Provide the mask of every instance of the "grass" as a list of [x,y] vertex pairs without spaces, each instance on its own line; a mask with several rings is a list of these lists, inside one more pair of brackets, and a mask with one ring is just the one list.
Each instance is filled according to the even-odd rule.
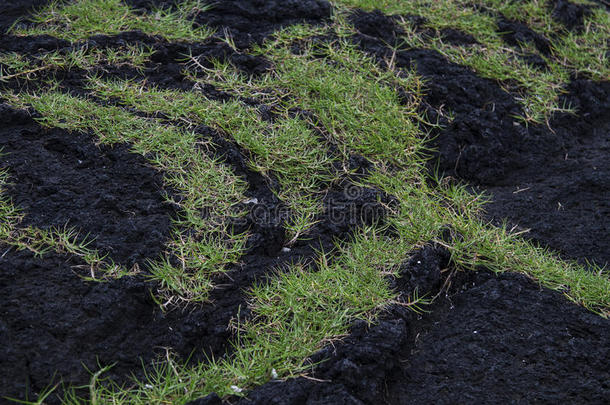
[[115,48],[88,48],[87,46],[73,47],[66,52],[60,51],[53,51],[29,58],[16,52],[6,53],[0,53],[0,82],[15,79],[21,79],[29,81],[33,81],[38,79],[47,72],[66,71],[76,68],[86,70],[95,68],[100,70],[111,66],[116,68],[127,66],[141,70],[152,54],[152,50],[142,46],[128,44],[123,47]]
[[[212,85],[233,95],[226,101],[209,100],[203,93],[161,89],[142,81],[100,78],[93,69],[101,63],[141,65],[150,56],[145,49],[93,50],[83,53],[43,54],[34,58],[16,53],[0,56],[5,75],[37,80],[36,69],[89,69],[88,97],[67,94],[52,84],[35,93],[2,91],[0,96],[16,107],[36,109],[41,125],[91,133],[103,144],[128,143],[165,174],[165,184],[182,195],[180,200],[168,200],[181,210],[165,255],[142,271],[159,284],[158,299],[163,308],[208,300],[215,278],[239,262],[249,235],[232,233],[231,220],[247,213],[238,204],[246,199],[246,182],[215,156],[219,146],[195,133],[196,126],[207,125],[244,152],[250,168],[265,177],[280,200],[290,208],[289,243],[306,236],[323,211],[323,194],[336,182],[351,175],[347,163],[353,155],[363,156],[373,164],[370,175],[350,178],[360,186],[377,188],[396,199],[383,226],[377,224],[358,230],[331,252],[319,252],[314,263],[298,262],[276,271],[269,280],[247,290],[252,317],[233,325],[238,335],[232,355],[199,363],[180,361],[169,354],[147,369],[145,378],[123,387],[104,379],[105,367],[95,373],[85,391],[72,387],[62,400],[69,404],[182,404],[212,392],[224,396],[243,393],[272,379],[304,375],[312,368],[307,358],[325,345],[342,338],[356,318],[372,322],[389,305],[398,303],[417,310],[430,301],[418,296],[400,297],[386,282],[415,250],[434,240],[450,249],[452,264],[462,271],[486,268],[495,272],[519,272],[602,316],[610,317],[610,282],[604,269],[561,260],[556,254],[533,244],[505,226],[495,227],[481,220],[486,196],[469,194],[464,186],[430,177],[425,168],[427,135],[420,130],[425,119],[418,111],[426,85],[415,72],[396,69],[389,60],[384,69],[348,42],[355,29],[346,22],[346,8],[339,8],[328,26],[293,25],[248,52],[266,57],[274,68],[266,75],[248,78],[228,62],[217,61],[207,70],[185,55],[184,72],[193,81]],[[526,121],[541,122],[565,108],[556,102],[571,73],[599,79],[608,74],[606,56],[599,48],[608,31],[607,14],[593,13],[583,32],[568,32],[551,18],[545,1],[506,3],[494,0],[467,3],[463,0],[398,2],[386,0],[342,0],[335,3],[399,14],[415,13],[426,17],[430,29],[457,28],[474,36],[481,44],[459,47],[443,43],[442,36],[424,36],[403,20],[404,45],[430,48],[501,83],[522,99]],[[77,42],[91,35],[137,29],[172,40],[204,41],[212,31],[192,24],[192,14],[206,9],[196,2],[183,2],[176,10],[140,15],[116,0],[85,0],[64,6],[55,2],[35,18],[35,25],[12,30],[19,35],[49,34]],[[0,170],[0,242],[41,254],[53,250],[79,256],[89,265],[88,278],[98,280],[132,273],[133,269],[114,268],[71,230],[42,230],[20,226],[22,215],[5,195],[11,168]],[[471,4],[485,5],[494,13],[525,22],[541,34],[560,33],[553,39],[548,71],[540,71],[520,61],[518,54],[535,51],[529,43],[512,49],[502,43],[493,18],[474,9]],[[269,107],[274,117],[267,120],[246,98]],[[450,241],[440,237],[448,228],[454,236]],[[410,98],[401,100],[400,90]]]
[[[416,95],[421,92],[421,79],[412,72],[402,78],[380,68],[346,41],[316,46],[306,41],[299,44],[303,46],[300,56],[291,52],[288,45],[307,32],[308,27],[296,26],[279,33],[276,39],[253,53],[264,55],[276,66],[274,72],[259,79],[250,79],[230,68],[216,69],[212,75],[202,75],[199,80],[212,83],[220,89],[236,91],[245,97],[256,97],[262,102],[279,107],[286,111],[300,109],[314,113],[309,123],[321,130],[338,149],[344,159],[357,152],[379,164],[391,164],[403,159],[416,160],[419,145],[417,121],[414,105],[400,106],[396,89],[401,86]],[[314,35],[319,31],[313,27],[309,35]],[[311,58],[314,52],[324,58]]]
[[138,14],[120,0],[83,0],[68,3],[54,1],[31,17],[36,26],[28,27],[13,26],[9,33],[23,36],[42,35],[51,35],[58,38],[73,41],[83,40],[91,36],[100,34],[109,35],[114,35],[124,31],[139,30],[149,35],[158,35],[168,40],[197,41],[204,41],[214,32],[206,27],[193,27],[192,16],[209,8],[196,0],[178,1],[174,10],[158,9],[150,14]]
[[[568,106],[559,104],[559,98],[571,75],[578,74],[598,81],[610,76],[610,66],[608,62],[605,41],[610,33],[610,22],[608,13],[601,8],[585,18],[585,30],[579,33],[569,31],[551,17],[549,1],[541,0],[510,2],[495,0],[480,0],[476,1],[454,0],[439,2],[431,0],[420,0],[405,2],[398,2],[383,0],[340,0],[336,2],[349,7],[358,7],[367,10],[379,9],[388,14],[424,16],[427,20],[425,27],[437,31],[437,36],[430,37],[419,32],[404,18],[399,25],[406,31],[402,38],[404,46],[433,49],[439,52],[452,62],[468,66],[484,77],[497,80],[507,91],[514,93],[521,102],[524,110],[521,117],[525,122],[544,123],[556,112],[573,112]],[[495,18],[500,15],[525,23],[535,31],[547,37],[551,45],[551,57],[543,56],[531,44],[523,43],[516,47],[509,47],[502,40]],[[443,42],[440,31],[447,28],[457,29],[473,36],[480,44],[454,45]],[[519,56],[533,53],[540,56],[548,64],[548,71],[539,70],[527,64]],[[482,14],[476,7],[483,7],[488,11]]]
[[277,195],[290,209],[292,214],[286,226],[290,232],[288,244],[290,244],[309,230],[322,210],[321,196],[331,181],[338,177],[333,168],[334,159],[329,154],[324,144],[305,122],[293,116],[286,110],[276,113],[280,116],[272,122],[264,120],[254,107],[250,107],[237,100],[222,102],[213,101],[198,93],[155,89],[149,89],[142,84],[123,81],[107,81],[91,78],[89,87],[98,96],[104,99],[118,99],[123,104],[149,114],[162,114],[171,121],[185,121],[192,126],[205,124],[231,137],[241,147],[249,153],[249,167],[262,174],[272,183],[272,179],[279,181],[279,189],[273,188]]

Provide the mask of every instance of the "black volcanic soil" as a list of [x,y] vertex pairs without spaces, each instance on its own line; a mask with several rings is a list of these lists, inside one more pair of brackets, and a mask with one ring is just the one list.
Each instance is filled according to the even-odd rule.
[[[252,391],[242,403],[271,404],[375,404],[483,402],[603,403],[609,395],[610,322],[573,304],[560,294],[537,286],[534,282],[516,274],[495,275],[483,269],[469,273],[455,272],[444,249],[429,244],[403,266],[400,278],[389,280],[399,292],[441,293],[427,313],[418,315],[398,305],[387,310],[376,325],[354,324],[348,338],[313,355],[315,381],[303,378],[271,382]],[[165,355],[165,346],[183,358],[194,352],[197,361],[206,353],[222,357],[234,336],[227,328],[232,316],[248,316],[243,291],[256,280],[263,280],[271,269],[298,259],[315,257],[315,248],[331,249],[333,239],[345,239],[356,226],[383,218],[382,203],[392,199],[374,190],[353,188],[348,180],[332,188],[323,201],[327,209],[307,241],[300,241],[284,252],[283,204],[275,196],[265,178],[247,168],[245,151],[205,126],[196,131],[219,146],[212,152],[249,183],[250,215],[235,224],[237,230],[249,229],[252,235],[241,263],[219,278],[210,303],[162,313],[150,296],[157,286],[138,275],[104,283],[87,282],[78,276],[84,271],[78,258],[49,253],[42,257],[0,245],[0,397],[31,398],[55,378],[76,385],[88,382],[87,370],[117,362],[108,375],[122,382],[130,372],[141,376],[140,364]],[[522,109],[512,95],[463,66],[450,63],[439,54],[425,49],[401,49],[394,60],[398,69],[416,68],[427,84],[424,109],[432,120],[439,118],[443,126],[431,144],[438,150],[433,161],[445,173],[492,195],[487,218],[498,222],[504,218],[530,231],[529,237],[571,259],[610,263],[610,165],[610,84],[573,77],[564,98],[579,110],[578,116],[556,114],[548,125],[524,126],[512,117]],[[0,104],[0,167],[8,169],[12,180],[7,193],[24,212],[24,224],[43,228],[68,224],[96,238],[93,245],[121,264],[141,264],[162,254],[176,210],[164,201],[163,174],[150,167],[142,157],[129,152],[129,145],[97,146],[88,134],[41,128],[30,115]],[[263,75],[272,67],[265,59],[249,56],[243,52],[281,27],[298,22],[323,23],[333,11],[327,1],[230,0],[197,17],[196,23],[218,27],[218,36],[231,35],[239,48],[235,52],[217,37],[201,44],[170,43],[136,32],[90,38],[88,46],[121,46],[129,42],[151,45],[156,52],[143,72],[106,69],[104,75],[147,79],[160,87],[188,90],[194,85],[181,75],[179,61],[190,47],[203,65],[211,58],[229,59],[248,75]],[[381,63],[391,52],[386,44],[396,42],[397,29],[392,18],[376,13],[357,12],[350,18],[360,33],[351,39]],[[0,51],[17,51],[29,54],[70,47],[68,43],[49,37],[21,39],[0,33]],[[496,16],[508,47],[530,39],[542,53],[547,53],[548,41],[522,24]],[[560,0],[552,3],[553,15],[570,29],[582,30],[582,17],[588,9]],[[17,0],[0,5],[0,32],[43,1]],[[68,91],[84,95],[84,70],[57,74]],[[453,29],[440,33],[450,43],[474,43],[474,38]],[[143,12],[172,1],[126,0]],[[351,164],[363,176],[369,167],[366,161],[355,156]],[[201,90],[218,99],[234,97],[208,86]],[[456,118],[449,123],[439,112],[441,107],[451,110]],[[193,403],[210,404],[221,402],[212,394]],[[24,82],[13,81],[1,85],[17,90]],[[269,111],[260,104],[261,115]]]
[[0,33],[4,32],[18,19],[24,19],[31,14],[32,10],[37,10],[43,7],[51,1],[49,0],[4,0],[0,6]]

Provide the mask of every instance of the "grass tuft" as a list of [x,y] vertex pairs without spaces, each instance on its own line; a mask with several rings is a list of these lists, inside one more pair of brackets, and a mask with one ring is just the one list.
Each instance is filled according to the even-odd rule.
[[139,30],[149,35],[158,35],[170,40],[197,41],[203,41],[211,36],[213,31],[206,27],[194,27],[191,16],[204,11],[209,7],[196,0],[189,0],[177,2],[174,9],[158,9],[150,14],[138,14],[120,0],[79,0],[65,3],[57,1],[52,2],[31,18],[34,26],[21,27],[15,24],[9,33],[23,36],[42,35],[49,35],[62,39],[73,41],[83,40],[94,35],[113,35],[124,31]]

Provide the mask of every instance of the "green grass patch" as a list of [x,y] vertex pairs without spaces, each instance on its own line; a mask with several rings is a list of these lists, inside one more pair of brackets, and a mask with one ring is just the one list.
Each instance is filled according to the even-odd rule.
[[136,108],[140,111],[150,114],[162,114],[171,121],[182,121],[192,126],[202,123],[216,129],[237,143],[249,153],[249,166],[269,179],[277,179],[280,189],[272,189],[282,201],[290,208],[292,214],[285,225],[289,233],[288,245],[307,233],[323,209],[321,199],[324,192],[338,175],[333,167],[335,159],[329,154],[325,145],[303,120],[290,115],[287,110],[277,112],[278,118],[271,122],[263,120],[257,110],[237,100],[221,102],[213,101],[198,93],[147,88],[140,84],[123,81],[104,81],[92,77],[90,84],[91,90],[104,99],[115,98],[125,105]]
[[209,7],[196,0],[189,0],[177,2],[175,9],[158,9],[149,14],[138,14],[120,0],[81,0],[65,2],[54,1],[33,16],[31,20],[36,24],[32,27],[22,28],[14,25],[10,33],[23,36],[42,35],[49,35],[62,39],[73,41],[83,40],[91,36],[100,34],[112,35],[131,30],[139,30],[149,35],[158,35],[170,40],[197,41],[205,41],[214,31],[206,27],[193,27],[192,16],[196,13],[203,12]]
[[[221,89],[230,90],[246,97],[254,97],[269,105],[278,106],[285,110],[300,109],[312,112],[311,124],[319,128],[339,150],[345,159],[352,153],[361,154],[379,164],[392,164],[401,160],[418,161],[417,153],[421,143],[416,139],[419,133],[415,108],[417,104],[403,105],[399,104],[397,88],[401,87],[410,92],[415,101],[421,92],[422,82],[412,71],[402,78],[380,68],[368,57],[357,51],[354,46],[343,40],[336,43],[315,45],[303,38],[309,28],[312,35],[318,33],[320,29],[303,26],[293,26],[277,34],[277,38],[261,48],[255,50],[255,54],[263,55],[274,63],[275,69],[272,73],[261,78],[251,79],[225,65],[211,72],[193,72],[193,78],[212,82]],[[299,44],[302,48],[299,54],[292,53],[288,45],[293,42],[296,36],[300,39]],[[324,58],[312,58],[314,53]]]

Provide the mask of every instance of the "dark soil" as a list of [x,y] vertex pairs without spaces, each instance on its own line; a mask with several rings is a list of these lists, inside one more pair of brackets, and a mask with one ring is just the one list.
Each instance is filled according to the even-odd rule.
[[[86,282],[70,267],[83,264],[73,258],[49,254],[40,259],[25,251],[18,252],[3,246],[0,261],[0,295],[0,379],[1,395],[23,399],[26,394],[32,398],[50,383],[61,379],[68,384],[81,385],[88,382],[89,374],[84,367],[95,373],[100,367],[117,363],[107,375],[123,382],[130,373],[142,376],[140,359],[146,364],[164,353],[166,347],[183,356],[188,356],[192,351],[220,347],[228,336],[222,303],[211,308],[163,314],[150,296],[155,286],[136,278],[126,278],[106,283]],[[47,403],[57,403],[52,397]]]
[[50,0],[4,0],[0,6],[0,33],[4,33],[18,18],[24,19],[31,14],[32,10],[36,10],[45,6]]
[[540,55],[550,56],[551,50],[550,45],[550,41],[542,35],[536,32],[523,23],[510,20],[502,16],[497,19],[498,31],[501,35],[504,41],[509,45],[517,49],[521,48],[522,44],[532,43],[541,55],[533,53],[518,53],[518,57],[526,63],[540,70],[548,70],[547,62]]
[[[312,356],[312,362],[323,361],[312,374],[323,382],[302,378],[281,382],[274,381],[252,391],[243,403],[274,404],[341,404],[493,402],[603,403],[610,393],[608,369],[610,334],[609,322],[569,302],[566,298],[515,274],[494,275],[488,272],[455,273],[443,248],[427,245],[402,267],[401,277],[389,282],[405,295],[415,291],[440,296],[421,316],[399,305],[387,310],[376,325],[354,324],[348,337]],[[150,296],[158,287],[138,276],[103,283],[87,282],[79,277],[79,259],[50,253],[41,258],[0,246],[0,396],[29,397],[60,377],[68,384],[87,384],[90,371],[117,362],[107,376],[123,381],[130,372],[142,376],[141,365],[164,355],[166,346],[183,359],[192,353],[198,362],[205,353],[217,358],[230,351],[231,331],[227,328],[233,316],[248,317],[244,291],[256,281],[264,281],[273,269],[297,260],[314,258],[318,249],[331,250],[335,239],[345,240],[356,226],[384,218],[383,204],[393,200],[375,190],[353,187],[349,180],[333,186],[324,198],[326,210],[309,237],[285,249],[285,207],[272,191],[276,184],[247,168],[245,152],[223,136],[204,126],[197,133],[219,145],[212,153],[248,182],[249,216],[235,223],[236,231],[250,230],[247,253],[225,276],[218,276],[210,303],[161,312]],[[444,127],[432,142],[441,171],[490,193],[489,220],[507,219],[530,229],[530,237],[570,258],[610,263],[609,198],[609,83],[573,78],[565,98],[580,110],[578,116],[556,115],[548,126],[523,126],[512,117],[522,110],[512,96],[497,85],[427,49],[402,49],[395,56],[397,68],[414,68],[428,80],[424,108],[432,120],[439,118]],[[0,106],[0,167],[7,167],[14,181],[8,193],[25,213],[24,223],[39,227],[72,225],[96,238],[92,246],[108,253],[113,260],[130,265],[159,257],[169,234],[174,208],[164,202],[163,174],[148,166],[144,158],[129,152],[129,145],[97,146],[89,135],[39,127],[29,115]],[[155,53],[143,72],[105,67],[104,75],[145,79],[163,88],[193,89],[193,84],[180,73],[180,60],[190,49],[204,67],[212,57],[229,60],[248,75],[264,75],[272,68],[267,60],[246,55],[243,51],[284,26],[298,22],[323,23],[333,11],[326,1],[231,0],[217,3],[213,9],[196,17],[197,23],[219,27],[217,36],[231,35],[240,49],[236,52],[217,37],[200,44],[172,43],[136,32],[90,38],[87,46],[114,47],[137,43],[153,46]],[[359,11],[349,18],[361,33],[351,39],[382,63],[396,43],[397,28],[392,17]],[[32,55],[73,45],[50,37],[21,39],[0,34],[0,51],[17,51]],[[544,54],[549,43],[522,24],[502,19],[499,28],[510,47],[529,40]],[[554,15],[573,30],[583,23],[579,7],[560,0],[554,4]],[[0,32],[36,2],[23,0],[0,6]],[[84,95],[84,71],[56,72],[66,91]],[[469,44],[475,39],[454,29],[440,32],[446,42]],[[171,5],[171,1],[129,0],[125,1],[147,13],[153,5]],[[198,91],[221,100],[234,96],[206,86]],[[354,155],[351,166],[365,176],[369,163]],[[213,394],[195,404],[220,403]],[[244,100],[260,107],[262,116],[273,114],[254,100]],[[15,89],[26,85],[20,80],[2,85]],[[442,111],[450,110],[456,118],[449,123]],[[406,16],[414,21],[424,22],[419,16]]]

